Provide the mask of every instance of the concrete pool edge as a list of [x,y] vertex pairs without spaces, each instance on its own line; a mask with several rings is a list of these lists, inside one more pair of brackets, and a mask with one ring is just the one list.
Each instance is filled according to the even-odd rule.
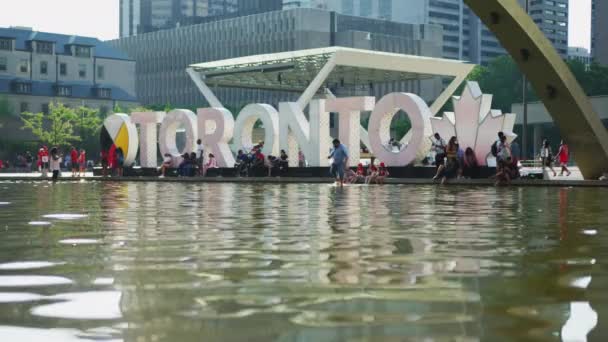
[[[164,178],[154,177],[110,177],[88,176],[86,177],[63,177],[59,178],[59,182],[89,181],[112,182],[155,182],[178,183],[229,183],[252,184],[329,184],[333,183],[333,179],[324,177],[245,177],[241,178],[231,177],[168,177]],[[517,180],[512,182],[511,186],[526,187],[608,187],[608,181],[574,180]],[[397,185],[440,185],[439,181],[435,181],[431,179],[413,178],[388,178],[385,183]],[[490,179],[451,179],[444,185],[479,186],[494,186],[494,180]],[[6,176],[0,175],[0,181],[50,181],[50,178],[46,178],[31,176]]]

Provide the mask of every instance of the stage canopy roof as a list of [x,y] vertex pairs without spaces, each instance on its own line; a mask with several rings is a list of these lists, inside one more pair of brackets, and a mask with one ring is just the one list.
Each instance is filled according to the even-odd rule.
[[464,79],[474,65],[460,61],[400,54],[340,47],[327,47],[314,49],[249,56],[203,63],[194,64],[189,67],[199,73],[206,84],[212,86],[248,88],[301,92],[306,90],[329,62],[335,63],[322,83],[325,87],[347,88],[387,82],[425,79],[438,76],[444,76]]

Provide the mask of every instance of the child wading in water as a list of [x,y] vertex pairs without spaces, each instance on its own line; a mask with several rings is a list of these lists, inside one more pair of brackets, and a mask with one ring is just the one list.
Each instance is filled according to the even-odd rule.
[[62,160],[61,156],[58,151],[57,147],[53,147],[51,150],[50,167],[50,168],[52,172],[52,178],[53,182],[57,181],[59,174]]

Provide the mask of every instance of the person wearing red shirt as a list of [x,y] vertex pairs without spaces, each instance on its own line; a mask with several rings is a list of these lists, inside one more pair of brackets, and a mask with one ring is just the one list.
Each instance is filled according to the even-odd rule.
[[79,166],[79,176],[81,176],[81,177],[85,175],[86,167],[86,153],[84,149],[81,149],[78,160]]
[[78,156],[79,158],[78,152],[75,147],[72,147],[71,150],[70,155],[71,159],[71,163],[72,177],[76,177],[77,175],[79,166],[78,165]]
[[375,163],[375,158],[373,157],[372,156],[370,165],[368,168],[368,174],[365,180],[366,184],[369,184],[377,179],[375,178],[378,177],[378,168],[375,166],[374,161]]
[[569,177],[571,174],[567,166],[569,161],[569,149],[567,144],[562,140],[557,154],[559,163],[560,163],[561,169],[560,176],[564,176],[563,175],[565,171]]

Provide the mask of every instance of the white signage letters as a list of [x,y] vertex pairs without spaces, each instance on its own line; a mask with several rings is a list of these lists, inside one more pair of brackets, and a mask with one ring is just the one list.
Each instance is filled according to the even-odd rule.
[[356,165],[360,159],[361,131],[360,125],[361,111],[373,111],[375,103],[375,97],[351,97],[349,98],[340,98],[328,99],[326,102],[326,108],[328,112],[333,112],[338,113],[339,119],[339,140],[348,148],[349,154],[349,162],[351,166]]
[[250,104],[243,108],[237,117],[235,125],[234,145],[240,147],[244,146],[249,147],[254,146],[252,134],[256,122],[259,118],[263,125],[265,131],[264,140],[264,147],[262,152],[267,155],[272,155],[277,156],[279,152],[278,146],[279,126],[279,115],[275,108],[267,104]]
[[330,148],[329,123],[329,116],[325,109],[325,100],[312,100],[309,105],[309,122],[306,118],[303,112],[298,104],[294,102],[279,103],[280,114],[279,127],[280,125],[279,134],[280,148],[286,150],[291,157],[289,160],[290,166],[297,166],[298,162],[298,148],[301,150],[308,162],[309,166],[328,166],[327,156]]
[[153,168],[157,167],[157,125],[163,122],[166,114],[163,112],[133,112],[131,115],[131,121],[135,124],[139,125],[139,144],[140,166],[147,168]]
[[[442,119],[433,117],[428,105],[418,95],[407,93],[390,93],[375,103],[375,97],[358,97],[310,100],[307,119],[301,104],[294,102],[279,103],[279,111],[267,104],[251,104],[244,107],[235,120],[231,112],[221,107],[197,109],[197,115],[186,109],[177,109],[166,114],[162,112],[135,112],[130,117],[124,114],[113,114],[104,121],[104,127],[116,146],[121,148],[125,154],[124,166],[133,165],[139,145],[141,167],[157,167],[156,146],[156,128],[159,122],[158,143],[161,154],[170,153],[178,164],[181,160],[180,154],[194,152],[196,139],[201,139],[207,153],[213,153],[220,167],[233,167],[235,162],[229,143],[236,149],[254,146],[252,134],[256,120],[262,120],[264,131],[264,154],[277,156],[281,148],[288,152],[290,166],[298,166],[298,151],[303,153],[309,166],[318,167],[328,166],[327,156],[331,147],[331,141],[329,125],[330,112],[339,113],[339,139],[348,147],[353,165],[360,159],[360,146],[362,139],[376,157],[388,166],[406,166],[425,157],[429,150],[433,132],[440,132],[447,141],[453,134],[464,137],[465,147],[473,148],[482,164],[497,131],[511,132],[514,124],[515,114],[502,114],[489,109],[488,96],[483,95],[476,84],[468,84],[463,96],[454,100],[456,114],[446,113]],[[388,144],[391,137],[390,127],[392,119],[400,111],[406,112],[412,125],[407,137],[407,144],[396,151]],[[177,149],[176,134],[178,127],[185,127],[186,144],[182,152]],[[369,122],[369,132],[360,126],[361,111],[372,111]],[[135,124],[140,126],[139,140]]]
[[202,109],[198,109],[198,128],[199,136],[207,153],[212,153],[215,155],[217,162],[220,167],[233,167],[235,162],[234,157],[228,143],[232,139],[234,131],[234,119],[232,114],[226,108],[206,108]]
[[[182,154],[195,151],[195,140],[198,135],[197,126],[197,117],[192,111],[183,109],[175,109],[168,113],[161,124],[159,135],[159,148],[162,155],[168,153],[172,156],[174,161],[179,162]],[[185,130],[186,143],[182,151],[177,150],[176,138],[177,130],[181,125]]]

